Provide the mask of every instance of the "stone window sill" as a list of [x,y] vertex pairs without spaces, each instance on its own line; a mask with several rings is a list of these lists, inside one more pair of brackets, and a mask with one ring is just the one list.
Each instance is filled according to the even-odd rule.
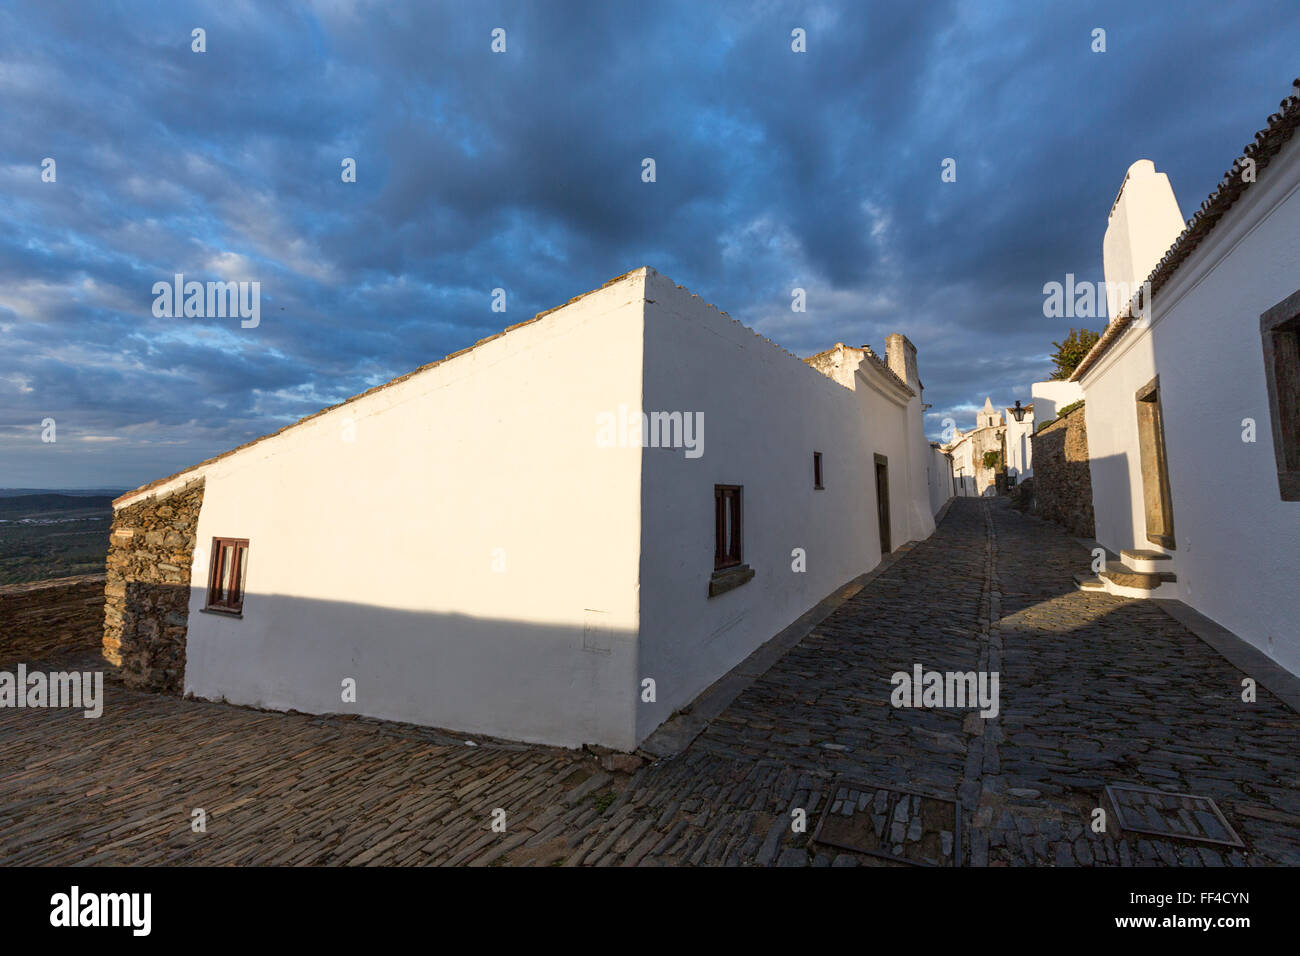
[[241,619],[243,618],[242,612],[214,607],[206,607],[200,609],[201,613],[211,614],[223,617]]
[[739,565],[715,571],[710,579],[708,591],[710,598],[717,596],[739,587],[751,580],[755,575],[755,571],[746,564]]

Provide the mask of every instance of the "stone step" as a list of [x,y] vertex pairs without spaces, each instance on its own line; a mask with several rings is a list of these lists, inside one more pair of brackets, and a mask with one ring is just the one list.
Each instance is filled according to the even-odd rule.
[[1161,582],[1159,573],[1139,571],[1124,565],[1116,566],[1112,565],[1101,572],[1101,577],[1121,586],[1151,589],[1158,587]]
[[1148,549],[1125,549],[1121,551],[1122,558],[1135,558],[1141,560],[1169,560],[1173,557],[1167,553]]
[[1074,574],[1074,581],[1078,588],[1085,591],[1105,591],[1105,584],[1099,577],[1080,574]]
[[1139,570],[1122,564],[1118,566],[1112,566],[1101,572],[1101,578],[1105,581],[1122,588],[1134,589],[1149,592],[1156,590],[1164,582],[1176,582],[1176,575],[1172,572]]
[[1135,571],[1142,572],[1157,572],[1161,569],[1161,565],[1172,560],[1172,556],[1164,552],[1147,549],[1125,549],[1121,553],[1124,563]]

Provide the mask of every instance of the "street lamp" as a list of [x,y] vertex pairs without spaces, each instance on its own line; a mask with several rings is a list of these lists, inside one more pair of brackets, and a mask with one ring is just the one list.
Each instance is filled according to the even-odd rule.
[[1020,400],[1017,400],[1014,408],[1010,410],[1018,424],[1022,422],[1027,409],[1022,407]]

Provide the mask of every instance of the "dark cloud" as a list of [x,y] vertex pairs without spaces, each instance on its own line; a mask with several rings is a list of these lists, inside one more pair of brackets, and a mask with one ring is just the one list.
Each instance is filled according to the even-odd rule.
[[[1105,217],[1128,164],[1144,156],[1168,174],[1189,216],[1290,87],[1299,33],[1294,3],[1099,3],[1080,11],[1051,4],[524,3],[411,5],[330,0],[305,5],[66,5],[33,0],[0,9],[0,485],[131,485],[168,473],[445,354],[646,263],[795,352],[808,355],[838,341],[881,347],[886,333],[903,330],[918,345],[933,434],[946,416],[968,426],[986,394],[1008,405],[1049,372],[1048,353],[1070,323],[1042,318],[1042,285],[1068,273],[1098,279]],[[193,279],[245,278],[262,282],[262,326],[243,332],[235,321],[154,318],[152,284],[180,272]],[[38,442],[43,417],[59,420],[59,453]],[[339,182],[341,157],[357,158],[358,183]],[[489,311],[490,289],[508,289],[508,314]],[[39,161],[56,157],[58,184],[40,182]],[[508,54],[489,52],[492,28],[507,29]],[[808,54],[790,53],[792,28],[807,30]],[[192,27],[206,28],[208,53],[190,52]],[[807,289],[808,313],[789,311],[793,287]],[[1089,51],[1092,28],[1107,30],[1107,53]],[[639,181],[644,156],[656,158],[658,182]],[[957,183],[939,181],[943,158],[957,159]]]

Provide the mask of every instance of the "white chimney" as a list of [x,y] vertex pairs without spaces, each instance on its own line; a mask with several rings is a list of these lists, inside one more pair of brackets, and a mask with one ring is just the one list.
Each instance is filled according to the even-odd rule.
[[[1110,295],[1110,317],[1114,318],[1154,269],[1184,228],[1184,221],[1167,175],[1157,172],[1152,161],[1141,158],[1130,166],[1111,211],[1103,242],[1104,273]],[[1114,295],[1117,289],[1126,289],[1117,302]]]

